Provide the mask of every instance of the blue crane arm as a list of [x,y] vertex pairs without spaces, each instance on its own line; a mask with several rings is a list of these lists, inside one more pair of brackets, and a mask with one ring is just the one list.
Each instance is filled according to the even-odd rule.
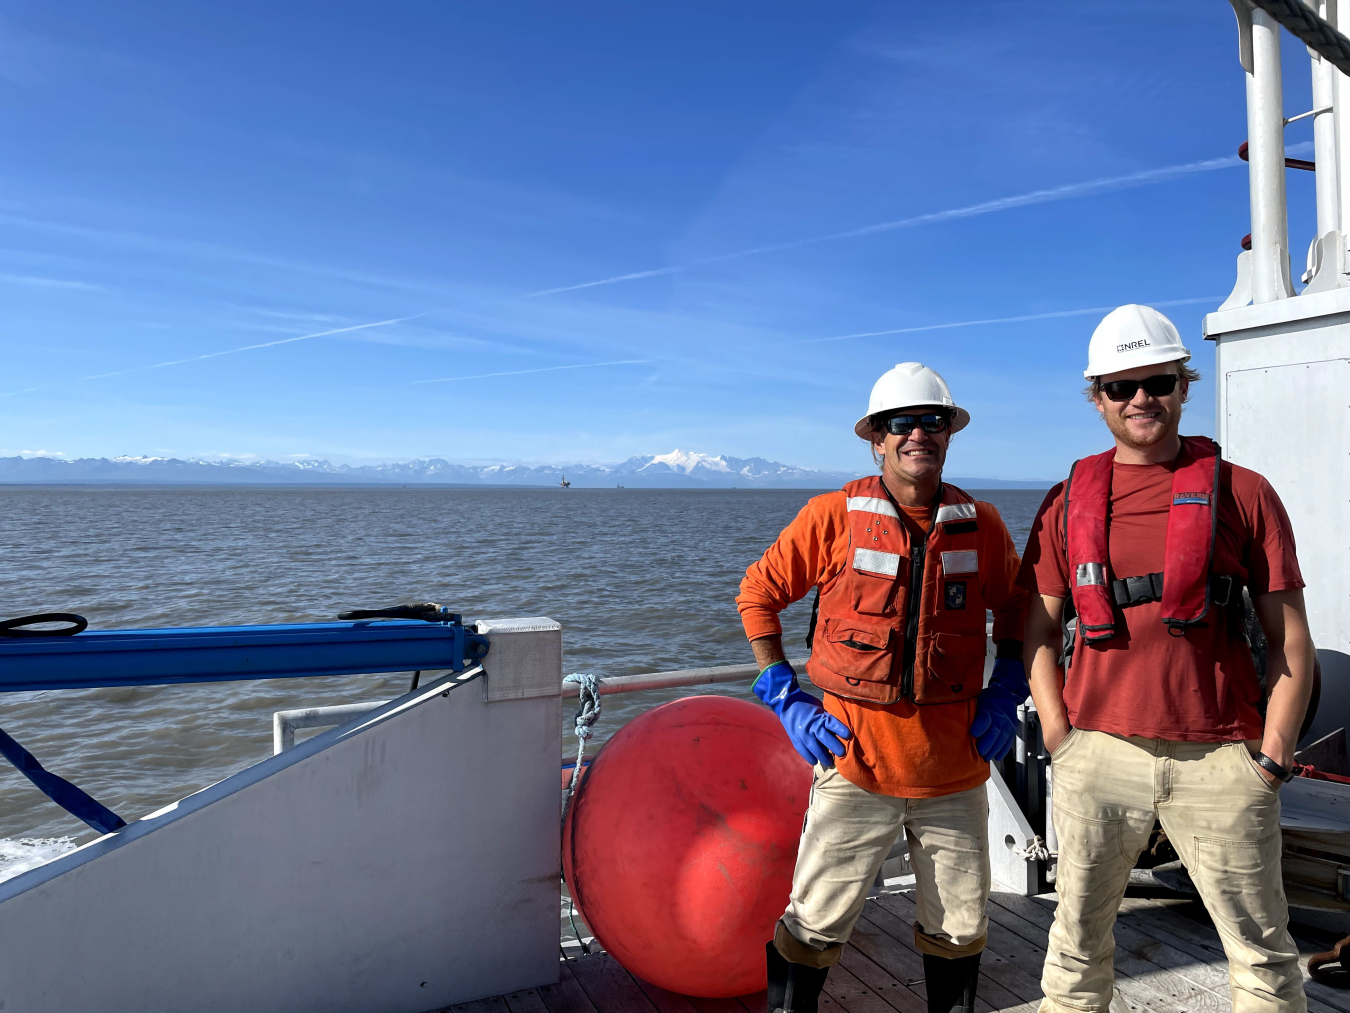
[[462,670],[487,655],[489,639],[455,622],[426,622],[413,619],[280,625],[87,631],[72,636],[14,639],[0,638],[0,692],[304,677],[425,670]]

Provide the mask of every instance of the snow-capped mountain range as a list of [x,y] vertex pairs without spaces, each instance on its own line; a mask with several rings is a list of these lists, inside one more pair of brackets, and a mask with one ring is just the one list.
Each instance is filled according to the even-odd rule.
[[775,487],[832,488],[859,476],[851,473],[816,471],[755,458],[743,459],[675,450],[668,454],[635,456],[619,464],[520,465],[508,464],[461,464],[439,458],[373,465],[334,464],[325,460],[305,459],[291,463],[188,460],[158,457],[128,457],[67,460],[44,456],[0,458],[0,483],[275,484],[417,484],[559,486],[564,478],[574,487]]
[[[292,463],[219,461],[136,456],[68,460],[45,456],[0,458],[0,484],[218,484],[321,485],[325,484],[507,486],[559,487],[565,478],[574,488],[784,488],[834,489],[862,474],[806,469],[758,458],[744,459],[675,450],[667,454],[634,456],[619,464],[528,465],[455,463],[439,458],[373,465],[334,464],[324,460],[304,459]],[[973,479],[952,479],[957,484],[972,488],[1045,487],[1049,483],[1020,483]]]

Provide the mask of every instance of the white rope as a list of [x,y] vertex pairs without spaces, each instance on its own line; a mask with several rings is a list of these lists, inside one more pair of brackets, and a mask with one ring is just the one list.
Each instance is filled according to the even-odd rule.
[[1025,848],[1017,849],[1012,849],[1016,855],[1027,861],[1045,861],[1055,856],[1047,848],[1045,843],[1040,835],[1035,835]]
[[563,682],[580,685],[580,707],[574,719],[574,730],[578,743],[575,765],[563,807],[562,819],[565,826],[566,817],[582,771],[585,745],[594,733],[592,727],[600,717],[602,707],[599,687],[600,679],[592,673],[573,673],[564,677]]

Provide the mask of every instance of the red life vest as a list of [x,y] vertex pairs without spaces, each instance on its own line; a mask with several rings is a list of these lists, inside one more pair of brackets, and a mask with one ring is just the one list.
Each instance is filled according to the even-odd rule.
[[1064,488],[1065,542],[1079,635],[1087,642],[1104,641],[1116,635],[1117,608],[1161,600],[1161,618],[1174,635],[1184,635],[1185,628],[1203,622],[1212,603],[1211,572],[1217,523],[1222,460],[1219,445],[1205,437],[1182,437],[1182,450],[1173,476],[1171,505],[1168,516],[1163,572],[1113,579],[1109,566],[1108,529],[1114,450],[1076,461]]
[[971,699],[981,692],[986,648],[985,607],[979,572],[981,541],[974,498],[954,486],[944,484],[928,539],[912,544],[909,528],[878,475],[846,484],[849,529],[849,564],[820,590],[818,622],[806,671],[815,685],[843,697],[886,704],[907,698],[918,704],[950,703]]

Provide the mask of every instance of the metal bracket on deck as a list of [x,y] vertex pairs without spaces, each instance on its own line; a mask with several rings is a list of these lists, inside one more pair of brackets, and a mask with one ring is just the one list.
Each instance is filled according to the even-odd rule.
[[1040,840],[1024,815],[996,767],[993,767],[990,779],[986,784],[989,803],[989,846],[991,873],[994,880],[1014,893],[1029,897],[1038,893],[1042,875],[1041,861],[1031,855]]
[[562,647],[561,624],[545,616],[499,620],[479,620],[476,625],[477,633],[492,638],[493,650],[491,659],[484,663],[486,674],[486,699],[490,702],[558,696],[562,685]]

